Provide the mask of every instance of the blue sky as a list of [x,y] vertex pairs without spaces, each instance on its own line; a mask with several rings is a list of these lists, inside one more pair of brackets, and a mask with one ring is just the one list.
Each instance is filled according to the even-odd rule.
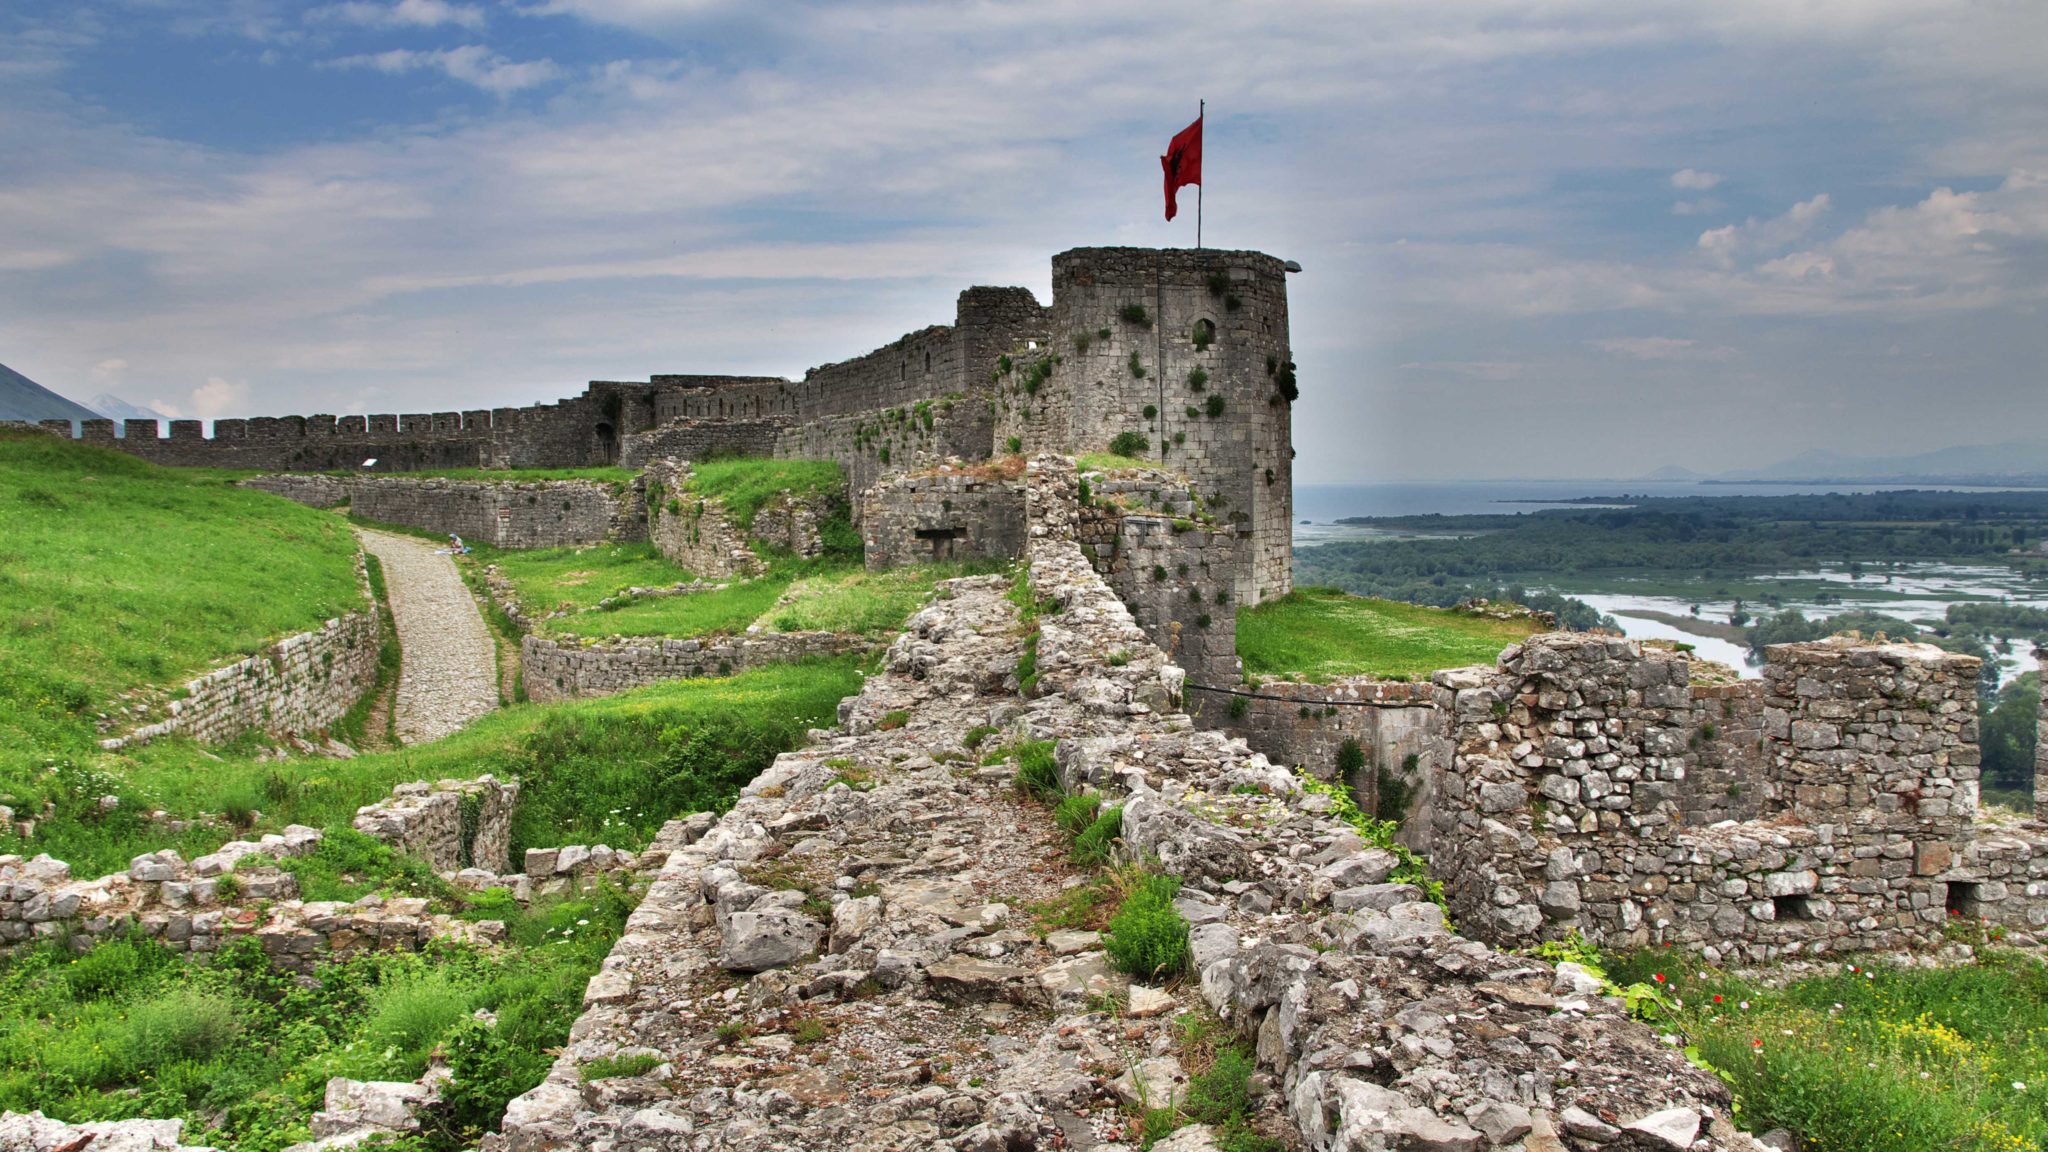
[[1480,476],[1633,476],[1670,463],[1708,471],[1765,464],[1811,447],[1874,454],[2048,435],[2048,83],[2048,4],[1885,0],[1193,3],[730,3],[723,0],[21,1],[0,8],[0,360],[78,399],[106,391],[183,416],[441,410],[555,399],[591,380],[684,371],[797,374],[950,317],[952,297],[968,283],[1025,283],[1047,297],[1050,253],[1080,244],[1190,245],[1191,220],[1161,221],[1156,155],[1207,97],[1205,241],[1294,258],[1293,331],[1304,391],[1295,416],[1302,481]]

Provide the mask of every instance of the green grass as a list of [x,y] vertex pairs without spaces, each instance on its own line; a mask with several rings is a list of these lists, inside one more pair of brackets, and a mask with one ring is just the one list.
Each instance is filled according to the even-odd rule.
[[1174,877],[1151,874],[1136,875],[1129,891],[1109,921],[1103,944],[1109,958],[1118,968],[1141,980],[1155,981],[1179,974],[1186,966],[1189,953],[1189,926],[1172,902],[1179,890],[1179,881]]
[[689,495],[720,499],[733,522],[742,529],[750,528],[758,510],[781,491],[788,490],[800,497],[837,494],[844,500],[847,482],[843,469],[836,462],[753,458],[731,458],[694,463],[688,486]]
[[597,602],[632,587],[666,587],[693,579],[692,575],[665,557],[649,543],[637,542],[543,549],[521,550],[476,546],[467,561],[477,566],[496,564],[502,576],[512,584],[523,608],[530,616],[539,617],[565,606],[581,611],[595,606]]
[[1438,669],[1493,663],[1502,649],[1539,630],[1532,621],[1495,619],[1399,602],[1357,597],[1330,589],[1300,589],[1238,613],[1237,648],[1247,674],[1272,675],[1316,681],[1359,674],[1422,679]]
[[739,633],[769,611],[788,588],[805,572],[821,573],[847,570],[843,562],[790,562],[774,564],[766,575],[734,583],[724,590],[679,596],[642,598],[611,611],[560,618],[549,623],[550,630],[575,632],[581,635],[657,636],[686,638]]
[[1931,969],[1896,969],[1851,961],[1853,967],[1771,988],[1736,979],[1663,949],[1610,959],[1607,973],[1618,983],[1663,989],[1649,1009],[1664,1025],[1682,1030],[1696,1055],[1728,1079],[1737,1096],[1738,1118],[1755,1131],[1784,1126],[1802,1139],[1800,1147],[1835,1152],[1915,1152],[1933,1148],[1988,1152],[2048,1148],[2048,967],[2037,957],[1991,949],[1971,965]]
[[37,434],[0,432],[0,708],[0,803],[31,812],[47,800],[64,806],[97,754],[94,720],[121,692],[150,684],[168,687],[365,604],[355,570],[356,543],[341,518],[233,485],[223,472],[161,468],[121,453]]
[[[0,852],[46,852],[70,862],[82,878],[119,870],[139,853],[171,846],[190,856],[214,850],[231,835],[222,826],[202,825],[174,835],[142,816],[153,808],[188,817],[236,808],[261,810],[265,829],[295,822],[332,830],[347,826],[357,807],[380,800],[397,783],[490,773],[523,780],[514,822],[514,856],[528,846],[602,842],[625,848],[641,848],[666,819],[692,811],[723,809],[743,783],[766,767],[775,753],[801,743],[807,728],[831,723],[839,698],[858,690],[860,673],[855,661],[846,659],[760,669],[725,678],[669,682],[610,697],[499,709],[444,740],[336,761],[309,757],[263,762],[252,743],[209,750],[179,738],[112,755],[76,773],[58,818],[42,822],[32,843],[0,834]],[[101,815],[91,801],[111,792],[123,801],[113,813]]]
[[1137,469],[1164,470],[1171,471],[1158,461],[1144,460],[1107,452],[1082,453],[1075,458],[1079,471],[1115,471]]
[[1003,564],[993,561],[980,563],[948,563],[908,566],[877,572],[854,569],[827,572],[800,578],[790,584],[763,620],[776,631],[789,632],[815,630],[872,635],[891,635],[900,630],[909,616],[930,599],[938,582],[965,575],[1001,571]]
[[[410,1147],[427,1152],[454,1152],[496,1127],[507,1101],[540,1081],[581,1008],[582,992],[630,914],[632,899],[609,888],[509,917],[510,946],[492,954],[445,946],[430,954],[377,953],[322,967],[310,982],[271,966],[252,938],[233,942],[212,959],[191,962],[146,939],[116,939],[81,956],[47,944],[0,961],[0,1108],[43,1112],[71,1122],[144,1116],[185,1118],[187,1141],[269,1152],[308,1138],[307,1123],[332,1075],[364,1079],[413,1079],[437,1049],[450,1058],[455,1079],[442,1090],[448,1106],[429,1114],[429,1126]],[[495,1015],[494,1026],[474,1018],[479,1009]]]

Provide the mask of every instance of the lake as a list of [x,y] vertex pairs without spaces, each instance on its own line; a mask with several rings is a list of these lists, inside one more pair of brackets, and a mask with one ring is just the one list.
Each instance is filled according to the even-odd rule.
[[[1928,485],[1823,485],[1624,481],[1477,481],[1296,486],[1294,543],[1299,548],[1339,540],[1385,538],[1393,533],[1333,521],[1358,516],[1472,515],[1531,512],[1585,498],[1633,496],[1698,496],[1850,494],[1932,487]],[[2000,566],[1909,564],[1860,572],[1828,568],[1741,577],[1752,598],[1743,606],[1751,616],[1794,608],[1809,617],[1865,608],[1923,625],[1941,622],[1949,604],[1966,601],[2003,601],[2048,609],[2048,589]],[[1659,573],[1656,591],[1630,589],[1628,579],[1612,577],[1576,584],[1568,577],[1539,586],[1583,601],[1610,617],[1632,638],[1672,640],[1691,644],[1700,656],[1731,665],[1748,678],[1760,674],[1747,663],[1747,647],[1724,636],[1734,604],[1703,582],[1697,595],[1672,595],[1670,573]],[[2030,645],[2022,642],[1997,655],[2007,678],[2034,668]],[[1951,486],[1956,491],[1996,491],[2009,489]],[[1759,593],[1777,597],[1777,605],[1759,603]]]

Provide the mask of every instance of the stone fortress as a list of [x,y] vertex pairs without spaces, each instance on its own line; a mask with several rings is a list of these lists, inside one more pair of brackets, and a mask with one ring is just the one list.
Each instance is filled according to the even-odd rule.
[[[1728,1123],[1726,1088],[1625,1020],[1567,966],[1496,951],[1577,934],[1601,946],[1673,945],[1739,963],[1889,949],[1937,950],[1953,919],[1984,921],[2021,944],[2048,940],[2048,715],[2032,820],[1988,820],[1978,809],[1977,660],[1932,648],[1850,637],[1775,647],[1759,680],[1741,681],[1685,652],[1599,634],[1547,633],[1507,649],[1493,666],[1440,671],[1428,682],[1245,683],[1233,651],[1239,607],[1291,588],[1291,405],[1285,266],[1256,252],[1078,249],[1056,257],[1049,308],[1020,288],[962,292],[956,319],[801,380],[658,376],[646,383],[599,382],[558,405],[431,415],[139,423],[88,422],[85,437],[168,464],[256,468],[284,474],[257,483],[314,505],[350,500],[377,517],[529,547],[592,539],[648,538],[701,575],[721,558],[743,567],[746,541],[699,513],[674,509],[690,463],[725,454],[838,460],[873,566],[966,555],[1021,558],[1037,598],[1036,685],[1020,684],[1017,610],[990,577],[950,584],[889,649],[883,672],[841,705],[841,727],[788,754],[743,793],[738,807],[665,830],[654,851],[605,866],[651,874],[653,886],[586,996],[586,1010],[546,1082],[512,1104],[494,1149],[1103,1146],[1083,1139],[1092,1068],[1130,1065],[1119,1083],[1141,1098],[1165,1035],[1146,1032],[1138,989],[1118,989],[1089,941],[1038,941],[1006,926],[1009,908],[1048,897],[1059,887],[1051,858],[1030,859],[1006,769],[959,770],[970,727],[1056,742],[1061,782],[1122,801],[1122,840],[1183,877],[1194,976],[1176,995],[1205,1003],[1245,1036],[1306,1148],[1756,1148]],[[574,648],[529,636],[524,650],[536,699],[706,674],[755,662],[739,640],[716,653],[684,640]],[[189,895],[179,863],[138,861],[152,878],[79,882],[17,861],[0,938],[20,938],[114,890],[175,933]],[[867,1039],[883,1062],[828,1064],[766,1080],[724,1054],[715,1025],[751,1012],[763,1019],[799,1006]],[[1400,819],[1402,841],[1428,859],[1462,939],[1417,888],[1390,880],[1393,858],[1350,833],[1287,769],[1340,783],[1368,811]],[[352,947],[379,930],[421,942],[446,926],[319,908],[275,931],[293,955]],[[631,485],[408,479],[391,471],[617,464],[644,470]],[[769,858],[838,882],[828,918],[749,880]],[[555,850],[473,869],[475,885],[560,884]],[[917,1079],[942,1039],[964,1029],[971,1092]],[[364,815],[399,843],[430,824],[427,791]],[[579,1069],[622,1054],[658,1058],[667,1073],[585,1083]],[[1081,1008],[1106,994],[1130,995],[1132,1033],[1100,1036]],[[755,520],[778,544],[802,552],[810,511],[785,507]],[[1074,468],[1121,437],[1146,468]],[[768,644],[761,661],[832,649],[810,634]],[[1154,1057],[1133,1063],[1111,1051],[1143,1032]],[[441,845],[438,855],[468,865],[501,853]],[[380,460],[373,477],[311,473]],[[849,765],[876,785],[856,792],[841,779]],[[252,917],[209,930],[270,930]]]

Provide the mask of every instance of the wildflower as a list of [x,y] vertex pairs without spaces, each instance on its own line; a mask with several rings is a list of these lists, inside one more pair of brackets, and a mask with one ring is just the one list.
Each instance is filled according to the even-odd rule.
[[1715,994],[1713,997],[1713,1003],[1719,1004],[1723,1002],[1723,997],[1719,994]]
[[1750,1008],[1750,1003],[1747,1001],[1741,1001],[1738,1005],[1740,1009],[1745,1011]]
[[1665,983],[1666,979],[1662,973],[1653,973],[1653,980],[1660,984]]
[[2026,1091],[2026,1084],[2022,1081],[2014,1081],[2012,1085],[2015,1091]]

